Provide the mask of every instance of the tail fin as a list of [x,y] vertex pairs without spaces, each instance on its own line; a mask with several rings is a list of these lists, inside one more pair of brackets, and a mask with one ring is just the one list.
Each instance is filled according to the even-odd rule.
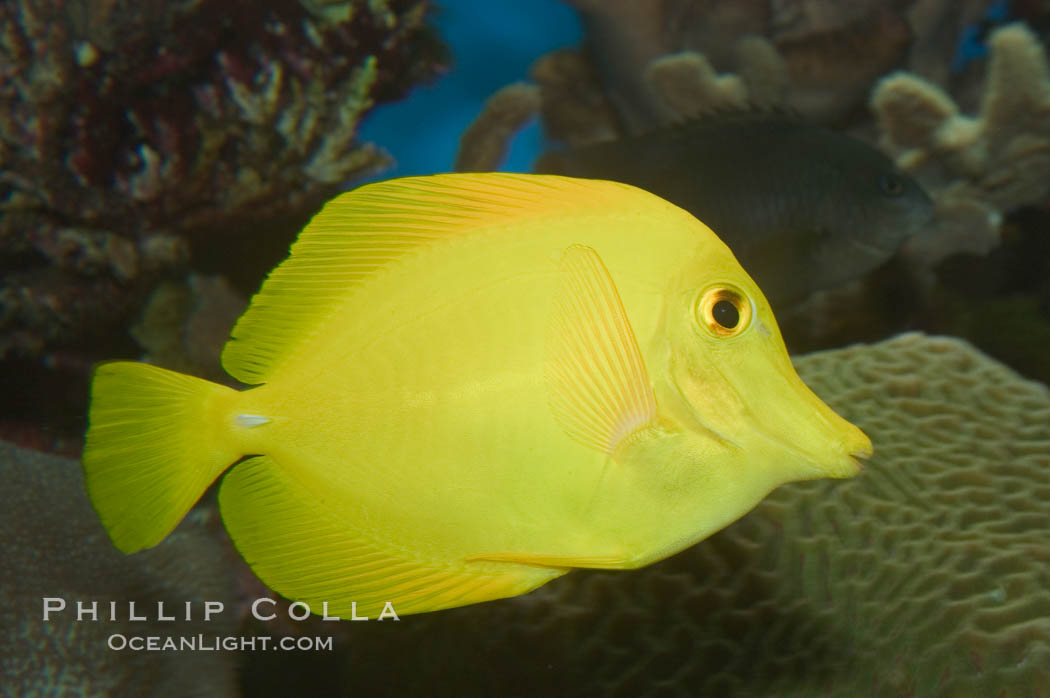
[[114,544],[126,554],[155,545],[170,533],[208,487],[230,465],[242,455],[226,423],[229,401],[238,392],[211,382],[142,363],[114,362],[98,366],[93,378],[88,430],[82,459],[88,493]]

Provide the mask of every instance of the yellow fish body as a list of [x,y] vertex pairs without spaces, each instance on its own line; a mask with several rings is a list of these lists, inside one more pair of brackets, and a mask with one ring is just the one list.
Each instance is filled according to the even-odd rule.
[[114,543],[126,553],[154,545],[169,533],[209,485],[228,469],[218,494],[224,522],[237,547],[262,580],[278,592],[334,613],[375,614],[389,601],[400,615],[522,594],[576,567],[631,568],[649,564],[694,544],[743,515],[775,487],[790,480],[852,476],[872,447],[867,437],[821,402],[794,373],[767,301],[719,238],[690,214],[642,190],[612,182],[514,174],[455,174],[393,180],[362,187],[330,201],[302,231],[287,260],[273,271],[236,326],[221,359],[230,376],[255,387],[240,391],[144,364],[117,361],[97,368],[83,460],[89,494]]

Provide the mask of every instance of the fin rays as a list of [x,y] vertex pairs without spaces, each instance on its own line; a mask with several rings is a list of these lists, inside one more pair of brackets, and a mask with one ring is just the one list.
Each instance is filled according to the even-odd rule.
[[550,176],[488,173],[484,174],[449,174],[398,179],[366,185],[329,201],[306,226],[291,249],[290,257],[273,271],[238,322],[221,356],[227,373],[247,384],[263,383],[304,344],[317,335],[325,320],[338,310],[348,296],[368,278],[413,252],[442,239],[472,234],[480,228],[494,227],[513,221],[610,205],[634,188],[619,183]]
[[224,478],[219,496],[223,519],[238,549],[262,580],[275,590],[294,599],[308,601],[313,606],[327,600],[331,613],[348,615],[354,602],[360,614],[377,615],[387,600],[399,614],[418,612],[522,594],[558,574],[525,574],[518,570],[508,570],[505,574],[489,573],[463,566],[432,565],[395,549],[379,549],[366,534],[324,507],[306,489],[265,456],[257,456],[240,463]]
[[551,393],[551,409],[568,435],[578,441],[606,453],[612,454],[623,439],[655,418],[656,404],[643,359],[613,280],[594,249],[575,244],[564,252],[561,264],[562,282],[554,300],[547,352],[546,374]]
[[145,364],[114,362],[99,366],[93,379],[89,426],[83,456],[86,486],[93,504],[116,547],[127,553],[154,545],[165,537],[221,472],[241,455],[231,444],[212,404],[230,399],[235,393],[226,387]]

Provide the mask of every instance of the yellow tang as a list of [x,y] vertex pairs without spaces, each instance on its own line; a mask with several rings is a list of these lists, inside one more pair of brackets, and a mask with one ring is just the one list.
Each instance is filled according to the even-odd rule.
[[287,260],[272,272],[237,324],[221,358],[230,376],[257,387],[240,391],[144,364],[103,363],[95,372],[84,462],[88,492],[114,543],[126,553],[158,544],[225,469],[219,500],[224,522],[238,549],[261,579],[278,592],[334,614],[375,614],[389,601],[398,613],[422,612],[522,594],[574,568],[636,568],[668,556],[722,529],[787,480],[853,476],[872,447],[864,433],[835,414],[804,385],[792,368],[772,313],[761,292],[711,230],[683,210],[628,184],[547,176],[492,173],[435,175],[370,184],[331,200],[302,231]]

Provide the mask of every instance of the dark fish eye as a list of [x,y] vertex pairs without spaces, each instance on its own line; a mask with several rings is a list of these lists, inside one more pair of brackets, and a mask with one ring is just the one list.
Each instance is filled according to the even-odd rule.
[[737,335],[744,331],[750,323],[751,315],[751,303],[743,294],[735,289],[723,286],[710,288],[702,293],[697,304],[697,319],[712,335],[719,337],[729,337]]
[[879,186],[881,190],[885,195],[893,197],[900,196],[904,191],[905,187],[903,179],[899,176],[893,173],[885,173],[879,176]]
[[712,309],[712,317],[719,325],[726,329],[733,330],[739,323],[740,315],[735,305],[729,301],[724,299],[716,302]]

